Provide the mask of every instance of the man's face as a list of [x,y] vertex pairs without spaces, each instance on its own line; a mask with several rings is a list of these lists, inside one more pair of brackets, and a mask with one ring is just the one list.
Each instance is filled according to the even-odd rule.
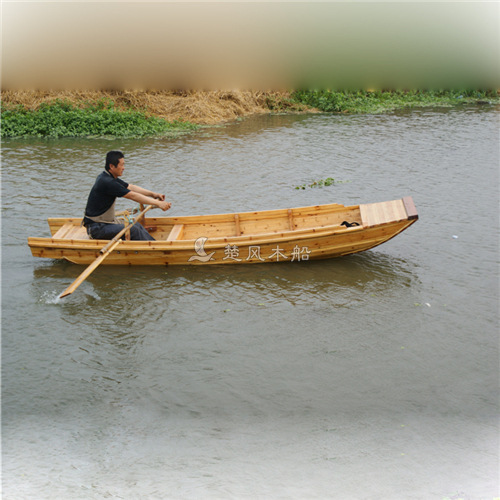
[[110,165],[109,171],[114,178],[120,177],[123,174],[124,170],[124,158],[121,158],[118,163],[117,166],[115,166],[111,164]]

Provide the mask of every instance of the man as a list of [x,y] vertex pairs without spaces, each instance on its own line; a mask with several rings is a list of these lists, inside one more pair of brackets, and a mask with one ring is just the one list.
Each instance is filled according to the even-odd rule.
[[[124,228],[124,224],[119,224],[115,219],[115,203],[117,197],[123,197],[139,203],[156,206],[165,211],[171,207],[171,203],[165,201],[165,195],[154,192],[126,182],[120,179],[124,171],[124,154],[119,151],[109,151],[106,156],[105,170],[97,178],[90,192],[85,211],[84,224],[90,237],[94,239],[111,239]],[[143,226],[137,223],[130,230],[130,240],[154,240]]]

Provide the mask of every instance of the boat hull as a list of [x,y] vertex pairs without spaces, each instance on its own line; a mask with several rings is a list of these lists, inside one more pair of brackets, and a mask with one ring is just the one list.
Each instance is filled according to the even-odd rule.
[[[351,207],[336,205],[322,205],[284,211],[273,211],[236,214],[224,214],[216,216],[196,216],[172,218],[150,218],[145,220],[145,226],[152,225],[164,239],[153,241],[121,241],[114,251],[102,262],[107,265],[217,265],[292,262],[332,258],[360,252],[376,247],[397,235],[416,221],[418,217],[411,197],[399,200]],[[88,239],[80,225],[81,219],[50,219],[49,224],[53,233],[52,238],[29,238],[28,242],[33,256],[52,259],[64,259],[76,264],[89,265],[100,255],[100,250],[109,241]],[[236,220],[230,230],[235,234],[220,234],[219,229],[228,221]],[[345,216],[357,225],[350,227],[342,226],[340,220]],[[279,219],[279,223],[268,223]],[[307,218],[300,215],[308,213]],[[207,222],[214,220],[212,226]],[[190,237],[184,240],[186,233]]]

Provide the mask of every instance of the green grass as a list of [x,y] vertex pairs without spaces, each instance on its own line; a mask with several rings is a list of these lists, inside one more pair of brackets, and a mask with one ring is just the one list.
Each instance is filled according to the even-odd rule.
[[102,136],[125,137],[140,137],[164,135],[173,135],[198,129],[197,125],[187,122],[174,121],[170,122],[160,118],[148,116],[143,111],[116,109],[112,100],[104,100],[94,103],[87,103],[82,107],[78,107],[68,102],[58,100],[48,104],[42,104],[36,111],[25,109],[22,105],[11,108],[2,105],[1,114],[1,137],[48,137],[52,138],[67,137],[98,137]]
[[487,90],[463,90],[411,90],[405,91],[401,90],[387,91],[341,91],[319,90],[297,90],[291,96],[293,100],[324,112],[341,113],[379,113],[397,109],[430,106],[442,106],[449,107],[464,104],[482,104],[487,103],[498,104],[500,100],[496,92]]

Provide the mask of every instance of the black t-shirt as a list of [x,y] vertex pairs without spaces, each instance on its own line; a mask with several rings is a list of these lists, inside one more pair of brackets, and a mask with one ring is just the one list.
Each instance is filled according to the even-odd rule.
[[[129,193],[128,185],[129,184],[119,178],[115,178],[106,171],[103,171],[96,179],[95,183],[89,194],[85,214],[90,217],[96,217],[101,215],[111,207],[115,201],[117,197],[122,197]],[[87,219],[83,222],[92,222]]]

